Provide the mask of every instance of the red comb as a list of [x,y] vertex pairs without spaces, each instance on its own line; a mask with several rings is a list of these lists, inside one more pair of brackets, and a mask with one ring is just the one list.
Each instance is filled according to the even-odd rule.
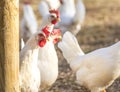
[[41,30],[45,33],[46,37],[48,37],[50,35],[49,28],[50,27],[46,26]]
[[54,9],[55,10],[49,10],[50,13],[54,13],[55,14],[59,17],[60,17],[60,12],[59,11]]
[[53,29],[53,30],[51,34],[52,35],[57,37],[53,39],[53,43],[55,44],[59,41],[59,37],[61,34],[61,30],[59,29]]
[[41,33],[37,35],[40,37],[40,42],[39,40],[38,44],[40,47],[44,47],[46,43],[46,41],[45,36]]
[[43,40],[40,40],[38,44],[40,47],[44,47],[46,43],[46,39],[41,39]]
[[59,29],[53,29],[52,33],[50,34],[55,35],[60,35],[61,34],[61,30]]

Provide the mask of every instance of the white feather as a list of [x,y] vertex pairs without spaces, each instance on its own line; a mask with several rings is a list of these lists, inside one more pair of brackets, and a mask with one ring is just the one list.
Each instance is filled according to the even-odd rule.
[[50,9],[58,9],[60,5],[60,1],[58,0],[46,0],[49,4],[50,5]]
[[82,0],[77,0],[76,5],[76,13],[74,17],[74,22],[76,22],[76,20],[79,24],[83,24],[83,23],[85,19],[86,10]]
[[39,9],[38,7],[39,11],[39,12],[42,17],[46,16],[49,12],[49,8],[46,2],[42,0],[39,5]]
[[[41,74],[41,90],[43,90],[48,87],[52,85],[56,80],[58,75],[58,59],[55,48],[53,43],[53,39],[51,36],[47,39],[49,39],[45,45],[44,47],[40,48],[39,49],[38,64]],[[49,14],[48,14],[44,16],[42,21],[43,21],[40,28],[42,28],[46,26],[46,24],[48,28],[49,27],[48,31],[51,33],[53,30],[54,24],[51,23],[52,19],[51,20],[51,15],[54,15],[51,13]]]
[[81,26],[83,23],[85,16],[85,7],[82,1],[81,0],[77,0],[76,4],[74,0],[62,0],[63,2],[64,3],[60,6],[59,11],[60,9],[61,18],[61,22],[60,22],[54,27],[59,28],[60,28],[63,34],[64,33],[67,31],[70,31],[71,32],[75,35],[80,31],[81,27]]
[[63,24],[67,25],[71,24],[72,21],[75,14],[75,7],[74,0],[63,0],[63,5],[61,5],[59,9],[61,16],[60,15],[61,20],[61,24]]
[[80,48],[78,43],[76,39],[70,32],[66,32],[63,37],[62,41],[58,44],[58,47],[62,50],[63,54],[63,55],[66,59],[70,65],[70,66],[72,69],[76,74],[76,79],[78,83],[87,87],[92,91],[90,92],[99,92],[111,85],[114,81],[114,80],[120,76],[120,41],[113,45],[105,48],[103,48],[96,50],[84,55],[83,51]]
[[36,32],[37,32],[37,25],[38,27],[37,22],[32,8],[29,4],[25,4],[23,8],[23,17],[20,24],[21,32],[21,39],[22,37],[25,43],[27,42],[27,41],[31,36],[33,34]]
[[39,49],[39,59],[38,57],[39,63],[38,64],[40,65],[38,65],[41,72],[41,88],[43,89],[52,85],[56,80],[58,76],[58,58],[55,50],[54,45],[52,41],[51,41],[47,42],[47,43],[44,47]]
[[40,73],[37,62],[38,62],[38,49],[39,51],[38,45],[38,41],[36,39],[37,34],[36,34],[32,36],[28,41],[22,50],[21,49],[20,56],[20,72],[19,76],[20,80],[19,78],[20,84],[20,90],[23,92],[38,92],[39,90],[39,89],[41,82]]
[[42,17],[46,16],[49,12],[50,9],[59,9],[57,8],[61,5],[60,4],[59,0],[41,0],[41,1],[38,8],[39,8],[39,12]]

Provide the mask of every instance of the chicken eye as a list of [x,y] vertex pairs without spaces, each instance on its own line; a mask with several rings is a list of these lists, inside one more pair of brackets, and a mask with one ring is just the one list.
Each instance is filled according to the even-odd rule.
[[51,18],[55,18],[55,16],[53,15],[51,15]]

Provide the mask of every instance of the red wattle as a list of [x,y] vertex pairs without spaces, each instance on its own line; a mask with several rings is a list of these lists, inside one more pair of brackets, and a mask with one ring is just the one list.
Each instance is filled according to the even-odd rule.
[[53,24],[55,25],[57,22],[56,20],[53,20],[52,23]]
[[61,35],[61,30],[59,29],[53,29],[52,33],[50,34],[55,35]]
[[55,44],[58,42],[58,38],[55,38],[53,41],[54,45]]
[[46,27],[41,30],[45,33],[45,34],[47,38],[50,34],[49,30],[48,32],[49,28],[47,25]]
[[40,40],[38,44],[39,44],[40,47],[44,47],[46,43],[46,41],[47,40],[43,39],[41,40]]

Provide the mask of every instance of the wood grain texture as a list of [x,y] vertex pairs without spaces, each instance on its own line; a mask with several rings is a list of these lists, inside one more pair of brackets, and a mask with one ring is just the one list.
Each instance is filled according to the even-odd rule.
[[20,1],[16,0],[0,0],[0,92],[19,92],[19,7],[18,2]]

